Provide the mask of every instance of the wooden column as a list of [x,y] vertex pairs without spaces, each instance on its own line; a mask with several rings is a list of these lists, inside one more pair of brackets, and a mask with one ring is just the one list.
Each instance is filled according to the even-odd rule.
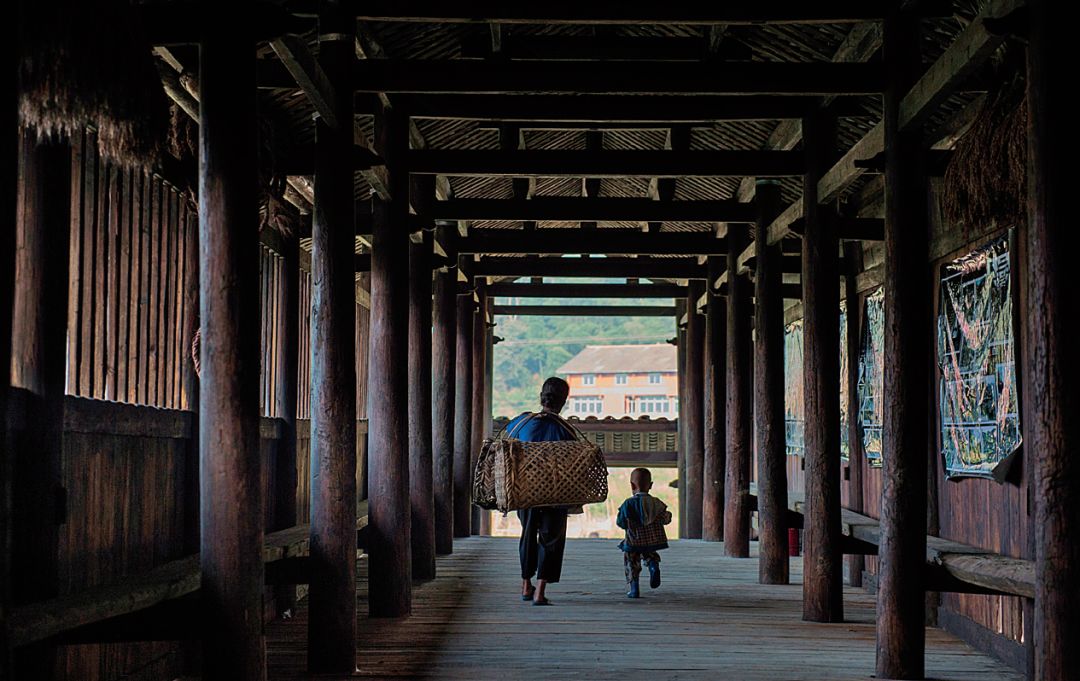
[[[17,182],[7,181],[0,190],[0,208],[6,216],[0,223],[0,680],[13,678],[12,658],[8,640],[6,624],[11,601],[12,499],[13,449],[10,445],[7,413],[10,379],[12,328],[12,304],[15,270],[15,245],[17,201]],[[9,70],[4,82],[8,103],[4,111],[5,126],[8,131],[16,131],[18,123],[18,75]],[[14,134],[8,134],[0,152],[0,157],[17,173],[20,137]],[[17,62],[19,47],[16,40],[8,40],[4,49],[10,64]]]
[[201,535],[200,539],[203,679],[264,680],[265,658],[262,627],[264,513],[259,435],[260,325],[257,197],[256,192],[257,160],[254,41],[240,25],[228,22],[209,25],[200,52],[200,162],[199,166],[201,363],[199,427]]
[[[19,159],[17,212],[15,217],[15,285],[12,305],[10,387],[23,390],[26,400],[25,421],[13,436],[11,542],[11,605],[19,606],[57,596],[59,588],[59,526],[65,522],[61,479],[65,382],[70,228],[72,191],[72,151],[68,141],[38,143],[34,131],[23,132]],[[19,678],[52,678],[55,647],[44,642],[18,651],[14,661]]]
[[[184,261],[182,265],[184,273],[182,345],[181,350],[181,384],[183,408],[198,414],[200,383],[192,353],[195,336],[200,327],[200,279],[199,214],[195,209],[186,212],[185,238],[186,244]],[[186,553],[198,553],[200,544],[199,499],[199,489],[198,422],[196,418],[195,427],[196,431],[187,446],[187,461],[185,465],[184,504],[184,549]],[[131,395],[135,395],[133,387]]]
[[456,323],[456,345],[454,427],[454,499],[454,517],[453,530],[455,538],[469,537],[471,533],[471,451],[472,391],[471,387],[473,350],[472,341],[474,307],[471,289],[468,293],[457,296]]
[[[297,506],[297,435],[296,431],[298,386],[300,301],[299,290],[300,272],[298,239],[294,237],[284,240],[283,275],[278,281],[281,306],[277,319],[276,335],[280,339],[277,357],[274,415],[282,422],[282,436],[277,445],[274,476],[274,511],[273,528],[279,530],[295,526],[299,522]],[[296,585],[285,585],[276,588],[276,603],[279,614],[296,607]]]
[[677,478],[678,482],[677,493],[679,512],[679,523],[678,534],[679,538],[687,538],[687,491],[686,466],[688,437],[686,411],[686,388],[688,383],[686,373],[686,339],[685,328],[681,324],[681,320],[687,309],[685,300],[676,300],[676,327],[678,407],[677,411],[678,427]]
[[726,464],[724,545],[726,555],[734,557],[749,557],[750,512],[749,497],[752,428],[751,423],[751,355],[750,283],[745,276],[738,276],[738,256],[749,242],[747,225],[731,223],[728,227],[728,247],[727,268],[729,272],[727,314]]
[[723,525],[726,428],[725,423],[726,365],[726,303],[724,298],[715,292],[713,285],[724,269],[724,257],[714,256],[708,259],[707,300],[704,349],[704,407],[703,411],[704,437],[703,487],[702,494],[702,539],[706,541],[723,541]]
[[[331,127],[325,119],[316,120],[315,175],[312,258],[311,381],[311,579],[309,595],[308,671],[322,673],[355,671],[356,621],[355,591],[356,531],[356,332],[354,244],[355,227],[351,149],[353,132],[349,126]],[[346,18],[324,16],[320,18],[320,34],[332,37],[320,41],[320,63],[331,83],[347,83],[354,59],[350,42],[338,36],[349,34]],[[335,99],[337,121],[352,120],[351,102]],[[379,574],[374,565],[378,532],[373,530],[371,582],[376,582]],[[379,263],[378,254],[373,257],[373,277]],[[373,504],[372,525],[376,524]]]
[[387,162],[391,200],[374,199],[373,250],[371,281],[371,306],[369,388],[369,462],[370,556],[369,599],[371,616],[404,616],[411,611],[409,464],[408,422],[409,248],[408,226],[409,222],[408,177],[403,162],[408,146],[407,117],[401,112],[383,106],[376,114],[376,150]]
[[[485,356],[484,369],[483,438],[493,437],[493,353],[494,347],[493,298],[489,293],[486,297],[487,318],[493,320],[485,325]],[[493,515],[491,511],[484,511],[481,516],[481,534],[487,536],[492,535],[492,525]]]
[[[476,313],[473,317],[471,380],[471,416],[469,464],[470,478],[483,441],[485,429],[485,401],[484,391],[486,380],[487,321],[486,317],[487,305],[486,281],[478,281],[476,286],[478,300]],[[474,505],[470,505],[471,515],[471,535],[484,535],[484,517],[488,513]]]
[[819,112],[803,119],[803,137],[807,163],[803,184],[803,207],[805,231],[802,241],[802,282],[804,321],[804,353],[803,376],[805,413],[805,471],[806,503],[804,529],[803,620],[822,622],[838,622],[843,620],[840,478],[839,271],[839,244],[835,229],[835,214],[818,205],[818,179],[830,168],[835,142],[835,123],[827,114]]
[[787,584],[789,580],[789,554],[787,532],[787,487],[784,400],[784,307],[780,261],[782,257],[780,244],[769,245],[766,238],[768,227],[780,211],[781,187],[777,181],[757,180],[755,192],[755,201],[758,212],[754,253],[755,259],[754,418],[754,429],[757,454],[757,466],[759,541],[759,581],[763,584]]
[[[434,515],[435,523],[435,548],[438,555],[452,554],[454,530],[454,460],[455,400],[456,282],[457,270],[455,266],[436,271],[434,285],[433,312],[434,327],[432,344],[433,388],[432,404]],[[447,249],[453,238],[453,225],[440,225],[437,229],[437,240]]]
[[432,435],[432,285],[431,258],[433,239],[433,232],[425,231],[421,243],[410,242],[409,283],[409,474],[411,513],[412,580],[429,580],[435,578],[435,546]]
[[697,310],[697,300],[705,290],[701,282],[693,279],[688,287],[687,305],[688,319],[686,335],[686,432],[687,444],[685,461],[686,479],[685,499],[687,508],[686,537],[699,540],[702,536],[702,501],[704,454],[703,395],[704,388],[703,363],[705,319]]
[[1047,681],[1075,679],[1080,667],[1080,594],[1076,587],[1080,574],[1080,459],[1076,458],[1080,432],[1076,383],[1080,374],[1071,327],[1079,313],[1072,268],[1078,240],[1068,221],[1071,215],[1069,169],[1073,144],[1063,144],[1073,116],[1069,99],[1070,69],[1060,56],[1072,48],[1074,37],[1060,3],[1034,0],[1030,4],[1030,34],[1028,58],[1029,149],[1032,174],[1029,182],[1026,281],[1029,319],[1024,344],[1026,374],[1024,398],[1028,404],[1025,431],[1025,455],[1034,455],[1036,591],[1034,613],[1034,678]]
[[927,182],[922,165],[921,140],[917,130],[899,131],[899,104],[920,71],[918,17],[894,9],[886,17],[883,29],[887,87],[884,97],[885,171],[885,322],[883,424],[883,484],[877,618],[877,677],[912,680],[924,677],[924,631],[925,605],[922,575],[925,563],[926,537],[926,479],[928,334],[931,299],[928,283],[927,222]]
[[[840,341],[847,344],[848,373],[840,379],[847,382],[847,400],[849,451],[849,484],[848,507],[859,513],[865,513],[863,480],[866,463],[862,448],[861,435],[858,425],[859,398],[858,389],[859,356],[861,341],[862,307],[857,284],[857,274],[862,268],[862,242],[850,242],[845,245],[845,258],[851,267],[844,278],[847,317],[846,336]],[[846,556],[850,586],[861,587],[863,573],[865,569],[865,556],[860,553]]]

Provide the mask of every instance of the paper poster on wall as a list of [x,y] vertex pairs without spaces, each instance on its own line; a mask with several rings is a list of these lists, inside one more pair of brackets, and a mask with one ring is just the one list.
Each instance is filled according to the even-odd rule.
[[803,320],[798,320],[786,326],[784,334],[784,400],[786,453],[790,456],[804,456],[804,427],[805,421],[803,379]]
[[881,467],[883,451],[882,444],[883,420],[882,400],[883,394],[884,308],[884,290],[880,286],[876,291],[867,296],[864,303],[864,320],[859,359],[858,399],[859,405],[858,426],[861,437],[863,450],[870,466]]
[[1021,443],[1015,364],[1011,292],[1010,257],[1007,236],[943,266],[941,271],[940,300],[937,328],[937,357],[941,373],[939,389],[941,447],[947,477],[969,476],[1002,479],[1008,462]]
[[841,420],[840,429],[840,454],[843,461],[848,461],[850,456],[849,425],[850,417],[849,413],[848,384],[849,358],[847,343],[847,310],[846,301],[841,301],[839,318],[840,322],[839,340],[840,352],[840,416]]

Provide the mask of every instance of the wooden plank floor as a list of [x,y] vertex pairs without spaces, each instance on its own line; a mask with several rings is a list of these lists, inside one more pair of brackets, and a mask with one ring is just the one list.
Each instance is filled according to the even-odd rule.
[[[625,598],[620,553],[614,540],[569,540],[562,581],[549,590],[554,607],[534,607],[520,600],[516,540],[501,538],[472,538],[456,541],[454,555],[438,559],[439,578],[415,588],[413,617],[396,620],[367,619],[366,582],[361,584],[358,661],[361,676],[377,678],[434,678],[509,681],[532,679],[651,679],[827,680],[872,679],[875,644],[873,598],[860,589],[845,589],[846,623],[830,625],[801,622],[801,560],[792,561],[794,586],[758,586],[756,561],[724,558],[721,545],[682,540],[663,553],[663,585],[636,601]],[[946,680],[1022,680],[1022,676],[938,629],[927,631],[927,678]],[[274,622],[267,628],[270,680],[306,678],[306,608],[302,603],[294,619]]]

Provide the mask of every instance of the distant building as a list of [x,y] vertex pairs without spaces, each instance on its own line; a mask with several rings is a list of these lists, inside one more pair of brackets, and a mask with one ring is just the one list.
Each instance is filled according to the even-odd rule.
[[629,417],[676,418],[678,404],[677,354],[675,346],[668,344],[644,345],[589,345],[556,371],[567,378],[570,388],[570,398],[563,415],[581,417]]

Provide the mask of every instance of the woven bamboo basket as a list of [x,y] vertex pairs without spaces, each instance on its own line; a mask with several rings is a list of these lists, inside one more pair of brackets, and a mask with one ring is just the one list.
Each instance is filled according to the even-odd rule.
[[545,506],[573,506],[606,501],[608,492],[606,463],[602,450],[595,444],[589,441],[575,428],[566,424],[575,434],[576,440],[537,442],[524,442],[501,432],[498,437],[485,440],[474,471],[473,502],[482,508],[498,510],[504,513],[514,510]]

